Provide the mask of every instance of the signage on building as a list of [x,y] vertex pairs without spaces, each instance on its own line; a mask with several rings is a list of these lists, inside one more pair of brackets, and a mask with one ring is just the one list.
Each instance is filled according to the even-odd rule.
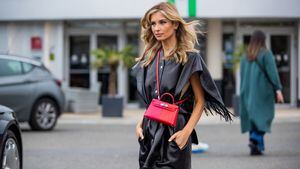
[[187,16],[192,17],[196,17],[197,4],[196,1],[198,0],[169,0],[167,1],[175,5],[176,5],[176,6],[180,12],[183,12],[180,14],[184,15],[187,14]]
[[36,37],[38,36],[34,37],[31,37],[31,50],[37,51],[42,50],[42,41],[41,37]]

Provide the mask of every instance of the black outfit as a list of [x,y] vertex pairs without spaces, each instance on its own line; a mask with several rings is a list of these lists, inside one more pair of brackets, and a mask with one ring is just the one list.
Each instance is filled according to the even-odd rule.
[[[161,49],[159,55],[160,62],[159,67],[160,93],[161,95],[167,92],[172,94],[175,98],[175,102],[188,97],[188,98],[184,103],[180,105],[180,110],[177,121],[176,127],[172,127],[155,121],[144,118],[142,124],[144,139],[139,141],[140,145],[139,161],[140,169],[191,169],[191,143],[198,143],[197,135],[194,129],[186,145],[183,149],[179,149],[179,148],[175,141],[167,142],[171,135],[180,130],[182,130],[188,121],[193,110],[194,100],[193,90],[191,84],[181,98],[179,98],[182,90],[189,80],[192,74],[195,72],[199,73],[201,83],[205,93],[205,112],[213,110],[217,113],[223,116],[226,120],[230,119],[231,121],[230,113],[225,107],[218,91],[201,57],[198,53],[188,53],[188,61],[183,65],[173,60],[166,60],[162,59],[164,55]],[[158,57],[156,57],[151,64],[144,68],[142,68],[138,62],[133,68],[133,72],[136,76],[137,82],[137,91],[148,106],[153,98],[157,98],[156,83],[156,60]]]

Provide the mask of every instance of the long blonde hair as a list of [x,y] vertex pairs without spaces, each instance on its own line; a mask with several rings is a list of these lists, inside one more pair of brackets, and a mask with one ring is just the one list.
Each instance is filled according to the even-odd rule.
[[188,59],[186,52],[198,52],[194,47],[195,43],[198,43],[197,37],[197,33],[201,33],[202,32],[195,27],[201,23],[198,21],[185,22],[180,16],[176,8],[173,4],[167,2],[163,2],[154,6],[147,11],[144,16],[141,20],[142,31],[141,38],[145,44],[145,48],[142,55],[136,60],[141,62],[143,67],[148,66],[155,57],[156,54],[161,47],[162,46],[161,42],[156,39],[153,34],[151,27],[151,15],[157,12],[161,12],[166,18],[174,23],[178,23],[178,27],[176,31],[177,44],[175,48],[172,50],[168,56],[165,56],[166,59],[174,59],[178,62],[182,64],[186,63]]

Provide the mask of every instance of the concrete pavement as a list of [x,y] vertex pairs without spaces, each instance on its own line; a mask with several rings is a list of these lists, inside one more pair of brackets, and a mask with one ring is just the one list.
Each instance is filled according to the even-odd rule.
[[[143,116],[144,109],[128,108],[124,110],[124,117],[120,118],[103,118],[99,112],[89,113],[64,113],[59,120],[55,129],[50,132],[39,132],[31,131],[28,126],[22,127],[22,134],[24,150],[24,169],[93,169],[131,169],[138,168],[138,153],[139,147],[134,130],[136,122]],[[253,157],[249,156],[248,139],[248,134],[241,134],[238,118],[234,119],[231,126],[220,120],[219,116],[203,116],[198,124],[196,128],[199,140],[208,143],[210,147],[208,152],[201,154],[192,154],[192,168],[195,169],[291,169],[299,169],[300,163],[300,137],[299,133],[300,127],[300,109],[278,108],[276,111],[275,123],[272,127],[272,134],[266,134],[266,151],[264,156],[260,157]]]
[[[24,150],[24,169],[138,169],[138,157],[139,145],[134,132],[135,124],[128,125],[120,124],[100,124],[109,119],[102,119],[94,123],[80,124],[81,118],[74,121],[75,116],[71,116],[74,124],[64,124],[60,121],[54,130],[50,132],[36,132],[24,128],[22,133]],[[282,115],[272,126],[272,133],[266,135],[266,151],[264,156],[258,157],[253,157],[249,155],[248,140],[248,134],[241,134],[239,124],[221,124],[215,125],[215,123],[203,124],[204,120],[196,127],[198,138],[202,141],[209,144],[210,148],[205,154],[192,154],[192,168],[195,169],[299,169],[300,163],[300,137],[299,133],[300,127],[299,122],[280,121]],[[95,117],[98,119],[99,115],[91,115],[87,117]],[[294,119],[289,114],[289,120]],[[60,119],[65,120],[66,116]],[[90,121],[88,118],[86,122]]]

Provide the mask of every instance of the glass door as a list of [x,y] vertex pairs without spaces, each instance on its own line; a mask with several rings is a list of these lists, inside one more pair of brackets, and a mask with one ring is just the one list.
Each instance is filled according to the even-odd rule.
[[[118,36],[116,35],[101,35],[97,36],[97,48],[109,48],[114,50],[118,50]],[[101,94],[99,103],[100,102],[101,104],[101,97],[104,93],[104,95],[108,94],[109,82],[109,74],[110,70],[108,66],[106,67],[100,68],[98,71],[98,81],[101,82]],[[116,85],[117,87],[117,84]]]
[[90,64],[89,57],[90,49],[90,45],[89,36],[70,36],[69,40],[70,44],[70,54],[69,58],[70,62],[69,69],[70,67],[70,82],[69,82],[71,87],[76,87],[89,88],[90,86],[90,69],[89,71]]
[[234,68],[233,62],[234,46],[234,34],[232,33],[224,33],[223,36],[223,60],[224,58],[223,67],[223,77],[221,95],[224,101],[224,104],[229,107],[232,107],[232,99],[235,92],[235,87]]
[[270,47],[274,55],[279,75],[283,88],[282,92],[283,92],[284,99],[286,103],[290,103],[291,89],[290,81],[291,81],[290,77],[291,71],[291,61],[290,63],[291,57],[291,51],[290,49],[291,45],[290,41],[290,36],[288,35],[272,35],[271,33],[270,38]]

